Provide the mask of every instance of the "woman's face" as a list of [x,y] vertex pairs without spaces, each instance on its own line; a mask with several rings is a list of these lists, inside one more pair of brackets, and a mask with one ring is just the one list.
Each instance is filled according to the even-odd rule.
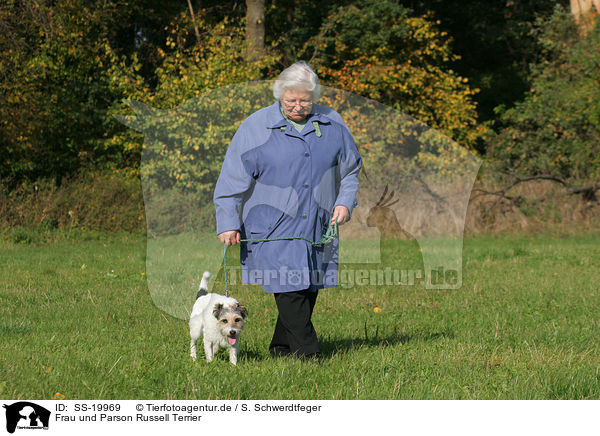
[[307,91],[290,89],[285,91],[282,96],[281,101],[284,114],[290,119],[297,122],[300,122],[310,114],[312,107],[312,94]]

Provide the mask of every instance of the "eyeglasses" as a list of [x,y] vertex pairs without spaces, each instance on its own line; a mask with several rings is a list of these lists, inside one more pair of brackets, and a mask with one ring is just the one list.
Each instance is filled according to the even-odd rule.
[[288,109],[292,109],[299,105],[303,108],[306,108],[312,105],[312,101],[308,100],[282,100],[283,105]]

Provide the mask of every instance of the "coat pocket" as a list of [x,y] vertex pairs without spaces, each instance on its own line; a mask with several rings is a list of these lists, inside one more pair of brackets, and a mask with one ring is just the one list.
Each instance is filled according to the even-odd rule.
[[249,230],[247,234],[247,238],[251,240],[247,242],[247,252],[254,257],[256,257],[263,243],[268,241],[261,241],[261,239],[267,239],[271,238],[276,229],[280,226],[284,219],[285,214],[282,212],[279,216],[264,228],[264,222],[263,225],[253,225]]
[[280,224],[284,217],[284,213],[280,209],[270,208],[259,208],[256,212],[249,214],[248,218],[244,221],[244,225],[248,235],[251,233],[257,238],[267,238],[270,233]]

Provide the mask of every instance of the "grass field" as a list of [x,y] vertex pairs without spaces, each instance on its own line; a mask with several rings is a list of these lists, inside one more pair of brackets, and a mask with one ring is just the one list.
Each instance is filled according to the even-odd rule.
[[[138,236],[93,236],[48,244],[0,242],[0,398],[12,399],[236,399],[600,399],[600,268],[600,235],[589,235],[568,238],[507,236],[469,238],[464,241],[463,284],[461,290],[431,291],[421,286],[362,286],[330,289],[320,292],[313,320],[320,337],[324,359],[321,365],[289,359],[271,359],[267,349],[277,313],[273,298],[256,287],[236,285],[229,292],[248,307],[250,316],[241,344],[241,357],[237,368],[230,365],[224,352],[210,365],[200,358],[195,365],[190,360],[187,322],[158,310],[150,296],[146,272],[146,241]],[[387,262],[418,266],[418,249],[414,243],[399,241],[381,248]],[[195,295],[189,294],[190,309]]]

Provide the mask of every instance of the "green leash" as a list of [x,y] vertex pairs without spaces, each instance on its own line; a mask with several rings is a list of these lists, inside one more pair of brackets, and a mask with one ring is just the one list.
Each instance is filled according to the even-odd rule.
[[[240,242],[263,242],[283,240],[292,240],[297,239],[309,242],[313,246],[325,245],[334,241],[338,236],[338,228],[337,217],[333,224],[330,222],[326,231],[320,240],[316,242],[306,238],[298,236],[274,238],[254,239],[240,239]],[[228,246],[224,243],[223,261],[224,269],[225,291],[225,296],[228,296],[228,280],[227,273],[226,254]]]

